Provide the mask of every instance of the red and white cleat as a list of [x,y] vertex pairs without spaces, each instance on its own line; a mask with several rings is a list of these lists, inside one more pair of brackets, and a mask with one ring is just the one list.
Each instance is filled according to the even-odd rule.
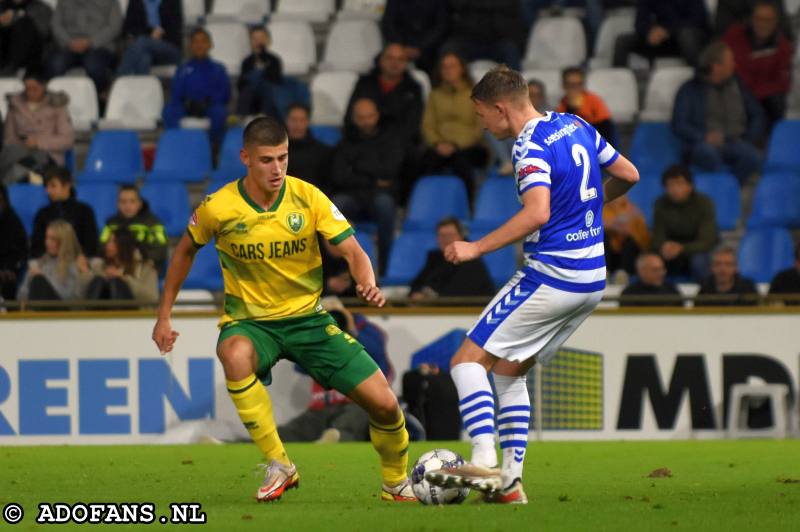
[[269,502],[278,500],[286,490],[299,487],[299,476],[295,464],[285,465],[274,459],[269,465],[260,464],[260,467],[265,468],[265,478],[262,485],[257,492],[256,499],[260,502],[268,501]]
[[484,500],[489,503],[508,504],[527,504],[528,500],[523,488],[521,480],[518,478],[508,487],[497,491],[486,493],[484,496]]

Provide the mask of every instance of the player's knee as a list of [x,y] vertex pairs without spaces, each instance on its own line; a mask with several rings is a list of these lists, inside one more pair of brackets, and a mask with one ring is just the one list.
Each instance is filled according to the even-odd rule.
[[238,337],[234,337],[224,340],[219,346],[217,352],[218,357],[222,363],[228,377],[232,373],[243,373],[250,374],[254,369],[254,363],[255,359],[254,350],[252,344],[249,340]]
[[372,402],[369,413],[371,418],[382,424],[390,424],[399,421],[401,413],[397,399],[393,393],[388,392]]

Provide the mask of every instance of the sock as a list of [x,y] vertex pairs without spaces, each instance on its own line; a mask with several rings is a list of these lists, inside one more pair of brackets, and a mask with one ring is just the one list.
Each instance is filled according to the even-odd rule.
[[500,444],[503,456],[502,465],[502,479],[504,488],[510,486],[515,479],[522,478],[524,459],[528,441],[531,407],[525,376],[515,377],[493,375],[498,398],[499,413],[498,418],[498,425]]
[[401,411],[399,421],[388,425],[382,424],[370,419],[369,424],[370,439],[380,458],[383,483],[388,486],[395,486],[405,481],[407,477],[409,436],[405,426],[405,420]]
[[464,427],[468,433],[472,443],[472,454],[471,463],[492,468],[497,467],[497,456],[495,446],[494,397],[485,367],[477,363],[459,363],[451,369],[451,375],[458,391],[459,401],[459,407]]
[[244,379],[237,381],[226,381],[228,391],[241,419],[251,436],[254,442],[263,454],[267,462],[274,459],[286,465],[291,463],[279,437],[273,415],[271,400],[265,388],[255,375],[251,374]]

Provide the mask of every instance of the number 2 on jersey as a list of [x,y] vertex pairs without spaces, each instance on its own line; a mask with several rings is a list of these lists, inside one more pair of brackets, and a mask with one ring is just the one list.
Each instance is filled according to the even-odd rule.
[[597,197],[597,190],[595,187],[587,188],[590,174],[590,164],[589,155],[585,147],[579,144],[573,144],[572,146],[571,153],[576,165],[577,166],[582,168],[582,176],[580,188],[580,193],[581,201],[584,202],[588,201]]

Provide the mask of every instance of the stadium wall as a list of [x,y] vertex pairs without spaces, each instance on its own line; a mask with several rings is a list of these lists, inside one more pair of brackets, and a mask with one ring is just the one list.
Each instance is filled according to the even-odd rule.
[[[223,374],[215,356],[216,318],[208,314],[175,317],[172,324],[181,334],[174,353],[162,359],[150,339],[153,317],[141,314],[84,314],[63,318],[4,315],[0,321],[0,445],[45,444],[170,443],[197,442],[208,436],[224,440],[247,439],[225,390]],[[563,355],[543,372],[543,439],[696,439],[725,437],[725,406],[731,386],[739,382],[780,382],[788,385],[796,402],[800,383],[800,313],[766,310],[738,312],[689,311],[641,312],[597,311],[570,339]],[[390,356],[398,374],[408,368],[412,352],[454,328],[469,328],[475,318],[476,310],[435,313],[399,310],[380,313],[372,317],[388,334]],[[282,361],[273,371],[274,383],[270,388],[279,424],[303,410],[309,398],[309,379],[295,372],[291,364]]]

